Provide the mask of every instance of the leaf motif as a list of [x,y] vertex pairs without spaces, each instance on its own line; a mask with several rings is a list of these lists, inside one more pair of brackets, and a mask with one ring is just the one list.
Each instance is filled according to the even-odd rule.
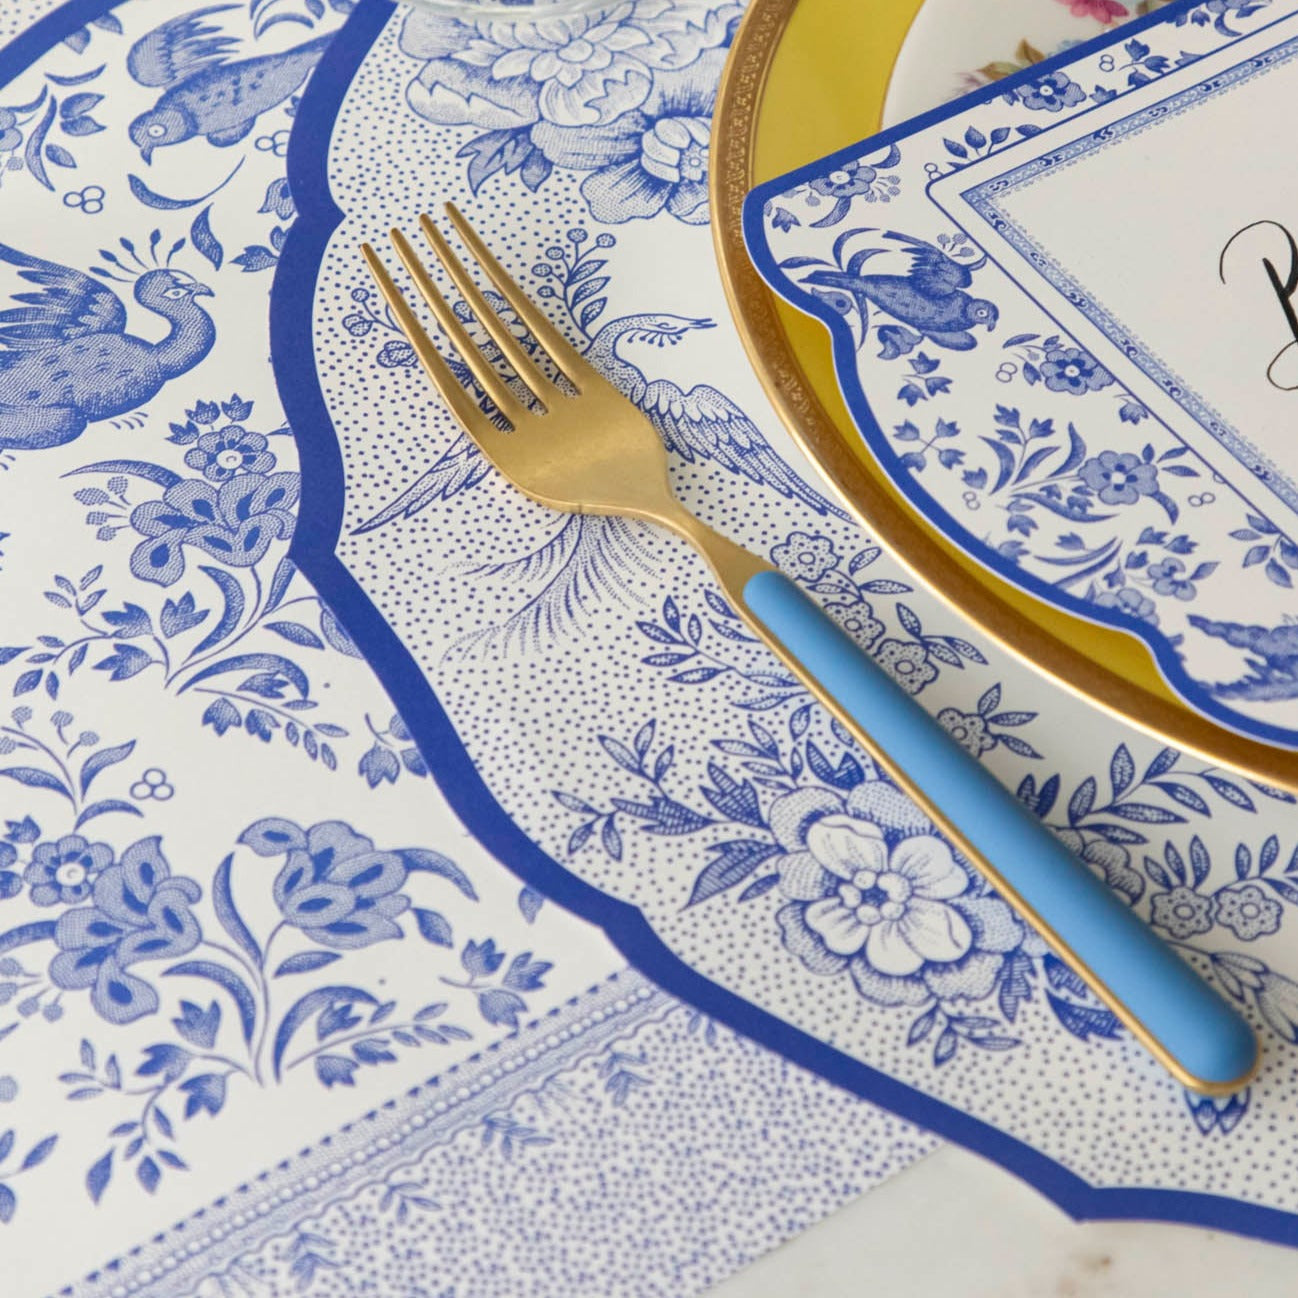
[[231,879],[233,853],[226,856],[215,872],[212,889],[213,904],[218,920],[235,943],[251,960],[254,966],[260,967],[263,959],[260,946],[239,913],[232,892]]
[[1047,993],[1049,1004],[1062,1025],[1073,1035],[1084,1041],[1093,1036],[1115,1038],[1121,1033],[1118,1018],[1110,1010],[1075,1003]]
[[1193,789],[1186,785],[1172,781],[1156,781],[1154,785],[1175,801],[1204,816],[1211,816],[1211,808],[1204,798]]
[[80,791],[84,798],[97,774],[107,767],[125,760],[134,749],[136,741],[132,740],[116,747],[103,749],[91,754],[82,765],[79,777]]
[[1150,804],[1129,803],[1111,808],[1111,814],[1132,822],[1158,824],[1185,823],[1186,818],[1178,814]]
[[31,1148],[23,1160],[20,1168],[24,1171],[35,1167],[46,1159],[53,1150],[58,1140],[58,1134],[53,1134],[43,1139]]
[[85,1183],[88,1191],[93,1202],[98,1204],[111,1179],[112,1171],[113,1151],[110,1150],[92,1166],[87,1173]]
[[1096,782],[1093,777],[1089,777],[1076,789],[1069,803],[1069,824],[1075,824],[1086,817],[1090,812],[1094,804],[1094,800],[1097,789]]
[[1119,797],[1130,785],[1135,775],[1135,765],[1130,753],[1125,744],[1120,744],[1113,754],[1110,766],[1110,777],[1115,798]]
[[0,775],[14,780],[29,787],[43,789],[59,793],[70,802],[74,802],[71,791],[56,777],[37,768],[20,766],[0,769]]
[[75,822],[75,828],[79,828],[98,816],[115,812],[127,814],[142,818],[144,814],[139,807],[120,799],[106,799],[87,805],[78,816]]
[[273,971],[275,977],[316,971],[342,958],[340,953],[320,950],[299,953],[286,959]]
[[296,567],[286,556],[278,564],[269,584],[266,606],[266,611],[271,612],[280,604],[296,571]]
[[244,611],[245,599],[240,583],[229,573],[221,569],[205,565],[199,565],[200,570],[220,589],[224,603],[221,617],[194,650],[194,655],[204,652],[222,641],[235,629]]
[[1166,747],[1151,761],[1144,774],[1144,781],[1150,781],[1167,773],[1176,765],[1181,755],[1178,749]]
[[260,653],[238,655],[213,663],[189,678],[177,693],[183,693],[201,682],[223,674],[249,671],[279,673],[287,678],[304,698],[309,695],[310,687],[306,674],[294,663],[279,655]]
[[190,236],[195,249],[211,263],[214,268],[219,271],[224,259],[224,249],[212,230],[210,221],[211,205],[209,204],[196,217],[190,228]]
[[70,471],[66,476],[92,473],[97,474],[123,474],[140,478],[166,489],[176,485],[182,480],[180,475],[160,465],[134,460],[111,460],[95,462]]
[[737,840],[719,844],[709,850],[717,854],[696,879],[687,907],[695,906],[739,884],[751,876],[762,863],[780,851],[778,846],[756,840]]
[[544,899],[542,894],[530,888],[526,887],[521,890],[518,899],[518,904],[520,911],[525,919],[530,924],[534,921],[542,906]]
[[414,908],[414,914],[419,933],[424,939],[432,944],[445,947],[453,946],[452,928],[449,922],[441,913],[428,909]]
[[265,623],[266,629],[276,634],[298,646],[316,649],[325,649],[324,643],[318,635],[302,624],[291,621]]
[[998,463],[998,474],[996,482],[992,489],[993,494],[1000,491],[1010,480],[1015,471],[1016,465],[1015,458],[1012,451],[1003,443],[999,440],[984,436],[980,439],[992,449],[996,456]]
[[253,995],[241,978],[222,965],[206,961],[191,961],[170,967],[164,971],[164,976],[189,976],[203,978],[216,984],[228,993],[234,1001],[239,1014],[245,1043],[251,1044],[256,1024],[257,1011]]
[[53,190],[54,186],[50,181],[42,157],[42,148],[55,116],[57,101],[52,97],[40,122],[33,130],[28,140],[24,156],[25,161],[33,177],[47,189]]
[[399,850],[399,854],[408,871],[431,873],[447,879],[470,900],[477,900],[477,894],[471,882],[463,870],[447,857],[440,853],[427,849],[411,848]]
[[296,1002],[284,1016],[276,1032],[272,1057],[276,1081],[281,1078],[283,1057],[296,1032],[316,1013],[332,1008],[337,1003],[359,1003],[376,1007],[379,1003],[376,997],[360,988],[340,985],[321,988],[309,992]]
[[51,920],[35,922],[20,926],[0,935],[0,956],[23,946],[53,939],[56,929],[56,922]]

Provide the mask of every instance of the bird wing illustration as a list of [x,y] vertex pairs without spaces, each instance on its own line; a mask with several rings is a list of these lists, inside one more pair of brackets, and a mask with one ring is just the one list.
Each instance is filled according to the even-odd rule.
[[788,498],[803,502],[821,515],[832,514],[844,518],[844,513],[806,484],[770,447],[751,419],[724,394],[707,385],[698,385],[685,394],[676,384],[659,380],[648,384],[640,404],[670,449],[692,464],[696,459],[712,460],[755,483],[766,485]]
[[912,257],[910,277],[920,291],[930,297],[948,296],[960,290],[969,288],[973,282],[973,272],[981,263],[971,265],[957,261],[932,244],[900,233],[890,231],[884,236],[906,246]]
[[16,351],[30,350],[99,333],[124,333],[127,322],[126,306],[107,285],[80,271],[34,257],[0,243],[0,261],[16,266],[22,279],[40,286],[41,291],[13,294],[13,300],[25,305],[0,311],[0,344]]
[[238,45],[237,39],[222,33],[218,27],[203,21],[213,15],[240,7],[233,4],[221,4],[207,7],[167,21],[140,38],[132,47],[127,60],[128,70],[136,81],[146,86],[169,87],[187,79],[203,69],[223,62]]
[[[638,403],[664,440],[666,447],[690,463],[708,459],[759,484],[767,485],[787,498],[799,500],[821,515],[847,516],[810,487],[773,452],[754,423],[724,394],[703,384],[686,394],[673,382],[655,381],[646,385]],[[476,486],[492,469],[468,436],[461,434],[430,468],[397,497],[352,532],[364,535],[400,518],[411,518],[436,500],[448,500]]]
[[467,435],[461,434],[430,468],[409,487],[372,517],[354,529],[353,534],[363,534],[377,529],[396,519],[412,517],[436,500],[449,500],[461,492],[471,489],[487,475],[491,467]]

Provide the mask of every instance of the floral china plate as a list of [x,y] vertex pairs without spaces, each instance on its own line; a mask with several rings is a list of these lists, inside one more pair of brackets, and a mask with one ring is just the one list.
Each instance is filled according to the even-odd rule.
[[[1112,593],[1116,606],[1083,623],[1063,607],[1041,600],[977,559],[908,503],[895,478],[868,449],[841,397],[824,327],[778,298],[751,265],[740,227],[742,202],[752,186],[872,133],[886,120],[895,121],[1018,70],[1162,5],[1083,0],[1020,0],[1013,4],[964,5],[938,0],[925,4],[848,6],[833,0],[755,0],[720,98],[713,178],[716,245],[734,316],[769,395],[796,439],[873,531],[951,605],[1046,676],[1163,739],[1283,786],[1294,780],[1286,726],[1271,725],[1250,700],[1222,699],[1181,680],[1173,689],[1163,671],[1176,656],[1163,648],[1159,664],[1131,630],[1154,630],[1134,587]],[[825,192],[818,214],[827,221],[853,192],[875,192],[874,216],[883,225],[890,195],[887,170],[867,169],[872,174],[844,175],[837,193]],[[1172,553],[1156,581],[1178,605],[1200,592],[1184,559]],[[908,390],[929,379],[910,374]],[[1030,372],[1043,372],[1029,356]],[[1096,491],[1112,487],[1107,476]]]

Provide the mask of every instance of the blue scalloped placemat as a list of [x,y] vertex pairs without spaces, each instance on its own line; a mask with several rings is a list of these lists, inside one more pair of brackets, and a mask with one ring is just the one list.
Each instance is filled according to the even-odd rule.
[[[1283,931],[1298,893],[1286,872],[1295,834],[1292,800],[1128,733],[1037,678],[962,626],[817,493],[814,476],[774,417],[724,320],[725,304],[696,196],[718,67],[738,14],[732,5],[683,0],[627,6],[585,30],[578,75],[553,52],[574,35],[490,18],[399,11],[365,0],[326,61],[306,103],[314,123],[295,137],[289,172],[301,214],[279,275],[272,316],[282,391],[309,469],[295,552],[382,676],[459,815],[533,885],[596,923],[654,981],[820,1074],[1003,1163],[1080,1217],[1135,1216],[1204,1223],[1284,1241],[1295,1237],[1290,1169],[1271,1134],[1293,1101],[1296,985]],[[1266,1067],[1250,1091],[1216,1104],[1180,1092],[973,876],[953,905],[968,939],[916,942],[904,968],[838,922],[838,876],[856,838],[880,842],[899,871],[916,848],[942,855],[934,830],[743,633],[694,556],[671,540],[613,520],[561,518],[526,502],[480,464],[431,394],[365,278],[358,243],[452,197],[562,327],[651,414],[672,449],[676,486],[704,518],[785,568],[1255,1021],[1266,1042]],[[316,365],[302,368],[288,343],[311,331]]]

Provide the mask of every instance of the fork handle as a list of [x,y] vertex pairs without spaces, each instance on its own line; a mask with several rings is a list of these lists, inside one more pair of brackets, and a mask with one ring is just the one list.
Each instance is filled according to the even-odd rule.
[[966,750],[787,578],[770,569],[748,579],[742,598],[770,644],[946,832],[999,891],[1184,1086],[1224,1095],[1246,1083],[1257,1063],[1258,1043],[1245,1021]]

